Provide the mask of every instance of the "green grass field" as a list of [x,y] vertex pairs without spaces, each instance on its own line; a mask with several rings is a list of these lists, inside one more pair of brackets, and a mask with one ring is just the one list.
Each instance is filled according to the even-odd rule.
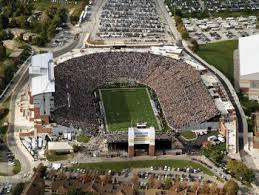
[[185,139],[190,140],[197,138],[196,134],[194,132],[190,131],[184,131],[186,132],[181,132],[180,135],[185,138]]
[[57,154],[53,152],[49,152],[46,156],[47,160],[53,162],[53,161],[57,161],[68,160],[73,158],[73,154]]
[[122,171],[123,169],[132,168],[148,168],[152,166],[155,167],[169,166],[175,168],[181,168],[190,167],[202,170],[204,174],[206,174],[212,176],[214,175],[212,171],[200,164],[192,161],[186,160],[139,160],[137,161],[127,161],[107,162],[87,163],[81,163],[73,166],[74,168],[87,169],[91,169],[105,171],[109,170],[116,171]]
[[77,141],[80,142],[84,143],[88,143],[90,139],[90,137],[84,135],[80,135],[78,136],[77,137]]
[[15,164],[13,170],[13,174],[18,174],[21,170],[21,165],[20,161],[16,159],[15,162]]
[[197,53],[200,57],[204,59],[205,61],[214,66],[219,70],[233,83],[234,72],[234,68],[233,55],[234,50],[238,48],[238,41],[236,40],[227,40],[229,41],[224,41],[212,43],[210,43],[203,45],[199,46]]
[[149,126],[154,126],[157,131],[159,129],[158,124],[151,105],[149,96],[146,88],[119,88],[115,89],[100,89],[100,95],[103,101],[105,110],[107,123],[109,131],[126,131],[130,125],[135,126],[137,122],[147,122]]

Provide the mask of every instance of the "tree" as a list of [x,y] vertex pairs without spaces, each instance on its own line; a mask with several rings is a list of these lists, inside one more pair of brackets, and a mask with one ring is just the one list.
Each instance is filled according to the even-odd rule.
[[182,13],[181,10],[177,9],[176,11],[175,9],[175,16],[179,16],[182,17]]
[[29,24],[26,19],[25,16],[19,16],[16,21],[17,25],[22,28],[24,28],[22,29],[28,28]]
[[75,144],[73,146],[73,151],[76,152],[74,153],[79,152],[80,148],[81,147]]
[[24,188],[24,183],[19,183],[12,189],[12,193],[10,194],[15,195],[20,195],[22,192]]
[[13,76],[15,71],[16,71],[16,67],[13,61],[11,60],[5,60],[4,63],[4,70],[5,80],[5,84],[8,84],[10,80],[11,80]]
[[185,30],[181,33],[182,39],[187,40],[189,37],[189,33]]
[[9,23],[9,19],[8,16],[4,15],[6,14],[1,14],[0,17],[0,28],[4,29],[8,27]]
[[50,17],[52,20],[55,15],[56,15],[57,11],[57,7],[53,6],[52,6],[48,8],[46,12],[49,18]]
[[173,186],[172,179],[166,179],[164,182],[165,189],[168,190]]
[[67,14],[68,10],[65,8],[60,8],[59,10],[58,8],[58,13],[57,14],[60,18],[61,19],[61,23],[65,23],[67,20]]
[[4,7],[2,11],[4,13],[5,13],[6,16],[11,17],[12,13],[13,9],[12,11],[12,6],[10,5],[8,5]]
[[8,37],[6,31],[2,30],[0,30],[0,41],[6,40]]
[[9,26],[9,27],[13,28],[17,26],[17,25],[15,17],[13,17],[10,19]]
[[195,53],[199,48],[199,45],[197,41],[195,39],[191,38],[190,41],[192,45],[192,49]]
[[55,36],[56,32],[56,28],[55,24],[51,24],[48,28],[47,36],[49,40],[50,39],[51,39]]
[[252,182],[254,178],[254,174],[252,170],[247,167],[243,162],[235,160],[229,160],[227,164],[227,168],[231,173],[234,176],[238,179],[242,180],[243,182],[250,183]]
[[6,48],[4,46],[2,40],[0,43],[0,61],[2,61],[6,56]]
[[177,26],[182,23],[182,20],[180,16],[176,16],[174,17],[176,25]]
[[62,22],[62,20],[59,15],[55,15],[53,19],[52,20],[51,25],[55,26],[55,28],[59,26],[60,26],[60,25]]
[[232,180],[230,180],[225,183],[223,188],[225,193],[228,195],[235,195],[237,194],[239,190],[239,186],[238,185],[235,181],[231,179]]

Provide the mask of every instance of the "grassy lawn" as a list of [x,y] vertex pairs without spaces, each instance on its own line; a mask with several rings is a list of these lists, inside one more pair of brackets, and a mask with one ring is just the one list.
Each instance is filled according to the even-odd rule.
[[101,95],[104,105],[108,127],[109,131],[126,131],[129,127],[133,125],[135,126],[137,122],[147,122],[149,126],[154,126],[157,131],[158,129],[158,125],[151,105],[149,96],[146,88],[119,88],[117,89],[101,89],[100,91]]
[[216,164],[218,164],[222,163],[222,161],[225,155],[221,152],[225,152],[226,150],[226,143],[219,143],[221,144],[213,145],[209,144],[207,148],[202,148],[201,153],[202,151],[202,154],[206,156],[208,158],[213,162]]
[[19,160],[15,160],[15,164],[13,170],[14,175],[15,174],[18,174],[21,170],[21,164]]
[[84,135],[81,135],[77,136],[77,141],[79,142],[88,143],[90,139],[90,137]]
[[119,171],[129,168],[147,168],[152,166],[155,167],[168,166],[176,168],[179,168],[190,167],[202,170],[205,174],[212,176],[214,175],[212,171],[200,164],[191,161],[185,160],[139,160],[137,161],[128,161],[108,162],[88,163],[83,163],[75,165],[74,164],[74,168],[87,169],[92,169],[104,171],[106,170]]
[[227,40],[229,41],[225,41],[213,43],[209,43],[204,45],[200,45],[197,54],[207,62],[212,65],[216,67],[219,70],[233,83],[234,72],[233,59],[233,54],[234,50],[238,48],[238,40]]
[[73,154],[62,154],[64,153],[60,154],[52,153],[48,153],[46,156],[47,160],[50,161],[59,161],[71,159],[73,158]]
[[195,139],[197,137],[195,133],[191,131],[184,131],[186,132],[181,132],[180,135],[186,139],[189,140],[187,139],[191,140],[189,139]]

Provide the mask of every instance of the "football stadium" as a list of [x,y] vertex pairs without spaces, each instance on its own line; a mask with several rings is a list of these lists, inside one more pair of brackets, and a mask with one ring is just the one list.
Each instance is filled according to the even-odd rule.
[[90,130],[97,132],[101,131],[110,132],[116,132],[127,131],[129,127],[134,126],[138,123],[147,123],[147,126],[152,126],[157,131],[179,130],[208,121],[212,120],[219,115],[213,99],[209,93],[201,78],[200,73],[191,66],[183,61],[160,55],[142,52],[112,51],[114,52],[105,52],[93,53],[72,58],[64,61],[55,66],[55,91],[54,95],[55,103],[55,109],[51,116],[51,120],[61,125]]

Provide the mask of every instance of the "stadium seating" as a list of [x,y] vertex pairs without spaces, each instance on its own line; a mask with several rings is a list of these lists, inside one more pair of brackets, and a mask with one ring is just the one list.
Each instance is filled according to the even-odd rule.
[[[194,69],[183,61],[148,53],[126,52],[108,52],[104,53],[97,53],[74,58],[57,65],[55,68],[56,91],[54,95],[55,99],[55,105],[56,109],[51,118],[58,123],[67,126],[71,125],[92,130],[98,130],[101,119],[99,108],[98,100],[94,95],[94,90],[103,85],[113,82],[117,82],[121,80],[133,80],[139,83],[147,85],[153,89],[157,95],[168,125],[174,129],[180,129],[206,121],[218,115],[218,111],[215,106],[215,104],[206,87],[201,80],[199,72]],[[68,95],[70,98],[70,106],[68,106]]]

